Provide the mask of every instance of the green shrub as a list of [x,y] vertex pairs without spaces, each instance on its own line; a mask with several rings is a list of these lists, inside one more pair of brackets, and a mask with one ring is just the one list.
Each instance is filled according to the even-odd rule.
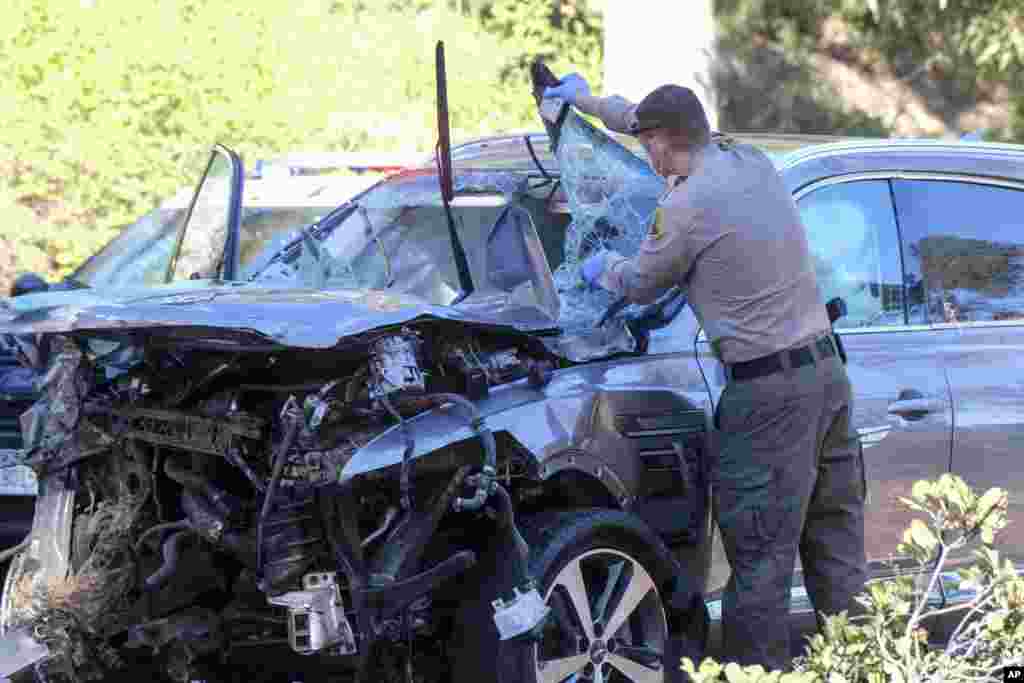
[[[995,487],[978,497],[958,476],[944,475],[937,480],[916,482],[910,499],[901,499],[909,508],[925,515],[925,519],[915,519],[905,533],[898,552],[914,558],[928,580],[924,588],[911,577],[874,582],[856,599],[866,613],[852,619],[843,614],[826,618],[823,632],[812,636],[803,656],[794,660],[792,672],[766,672],[763,668],[721,664],[707,658],[698,666],[684,658],[681,668],[697,683],[724,680],[733,683],[894,683],[996,680],[1004,666],[1024,664],[1024,582],[1010,561],[1002,560],[992,546],[997,532],[1006,525],[1007,493]],[[973,588],[975,596],[968,605],[934,609],[927,605],[951,553],[980,541],[976,565],[960,572],[960,588]],[[967,611],[944,648],[929,647],[925,622],[946,612]]]
[[[63,276],[116,231],[195,179],[205,149],[214,141],[230,145],[250,161],[286,151],[429,151],[436,140],[434,46],[438,39],[445,40],[453,139],[458,140],[508,130],[540,127],[526,85],[527,56],[538,50],[557,52],[556,69],[585,54],[588,59],[579,66],[593,79],[601,62],[599,25],[583,3],[566,0],[556,13],[548,0],[495,0],[465,12],[439,1],[373,2],[354,0],[302,0],[296,3],[255,3],[237,0],[9,0],[0,4],[0,172],[11,201],[34,212],[39,228],[31,228],[27,216],[0,226],[0,239],[36,246],[16,249],[16,270],[35,269],[50,277]],[[49,259],[41,264],[33,249],[40,249]],[[24,239],[15,233],[26,229],[37,236]]]

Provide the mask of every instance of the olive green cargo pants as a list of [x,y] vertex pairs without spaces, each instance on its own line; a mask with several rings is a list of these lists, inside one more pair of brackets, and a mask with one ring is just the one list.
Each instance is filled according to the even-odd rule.
[[807,590],[816,611],[834,614],[854,606],[852,598],[863,590],[866,577],[864,541],[864,504],[866,483],[860,445],[851,425],[852,393],[844,364],[834,355],[825,358],[814,348],[815,363],[791,369],[787,358],[784,371],[744,381],[729,381],[719,400],[715,417],[717,446],[710,462],[713,497],[718,522],[732,572],[723,597],[723,650],[726,659],[745,665],[759,664],[770,670],[788,668],[790,639],[787,619],[795,560],[799,551]]

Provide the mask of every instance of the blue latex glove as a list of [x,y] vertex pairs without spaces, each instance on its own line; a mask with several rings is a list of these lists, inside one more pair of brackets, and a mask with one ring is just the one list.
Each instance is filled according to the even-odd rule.
[[606,267],[608,255],[608,251],[601,250],[593,254],[583,261],[580,271],[582,279],[591,286],[598,286],[598,280],[603,273]]
[[577,73],[573,73],[561,78],[561,85],[546,88],[544,92],[544,98],[559,98],[564,100],[576,106],[578,95],[590,95],[590,87],[586,80]]

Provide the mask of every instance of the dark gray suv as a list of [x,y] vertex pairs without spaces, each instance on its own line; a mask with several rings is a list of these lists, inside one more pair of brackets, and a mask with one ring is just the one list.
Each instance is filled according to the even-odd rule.
[[[273,228],[243,221],[241,159],[218,146],[179,231],[164,283],[150,288],[50,292],[4,301],[0,327],[45,379],[41,401],[25,416],[25,461],[41,475],[32,545],[14,560],[0,607],[0,625],[25,659],[0,662],[10,674],[48,646],[50,672],[102,676],[117,654],[146,655],[158,674],[214,680],[244,666],[248,679],[283,671],[326,677],[356,673],[460,680],[515,676],[524,680],[661,681],[680,653],[670,643],[699,652],[728,570],[714,540],[705,464],[715,451],[710,419],[724,379],[678,289],[649,306],[623,308],[578,280],[578,262],[599,244],[630,252],[645,235],[662,184],[641,158],[571,114],[558,121],[556,152],[542,135],[491,138],[452,150],[450,170],[442,157],[388,179],[313,223]],[[776,158],[807,223],[824,302],[841,297],[848,311],[838,322],[856,395],[853,421],[865,446],[868,550],[877,578],[906,566],[891,555],[909,518],[895,503],[915,481],[953,470],[977,485],[1005,486],[1018,507],[1024,380],[1014,356],[1024,336],[1024,232],[1015,226],[1024,209],[1024,153],[1017,147],[959,143],[880,141],[807,146]],[[1003,536],[1004,551],[1019,561],[1022,536],[1010,526]],[[753,138],[768,147],[796,142]]]

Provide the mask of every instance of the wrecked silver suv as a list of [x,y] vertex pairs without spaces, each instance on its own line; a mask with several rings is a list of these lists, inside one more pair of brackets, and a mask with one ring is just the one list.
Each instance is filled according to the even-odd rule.
[[450,162],[396,174],[309,225],[280,226],[242,220],[242,161],[227,148],[216,147],[181,226],[164,284],[147,288],[43,292],[0,302],[0,329],[17,347],[23,362],[43,373],[42,398],[23,416],[24,460],[38,474],[39,496],[28,548],[14,559],[4,587],[0,623],[6,638],[2,672],[48,680],[101,680],[127,668],[148,668],[154,680],[261,680],[303,672],[307,680],[357,676],[362,680],[664,681],[670,640],[701,646],[708,620],[700,592],[708,568],[708,490],[704,468],[707,410],[671,383],[673,358],[645,356],[648,343],[686,304],[678,290],[649,306],[607,310],[613,301],[580,282],[577,265],[597,244],[634,252],[646,232],[662,183],[642,160],[565,109],[553,155],[543,136],[498,139],[454,150]]

